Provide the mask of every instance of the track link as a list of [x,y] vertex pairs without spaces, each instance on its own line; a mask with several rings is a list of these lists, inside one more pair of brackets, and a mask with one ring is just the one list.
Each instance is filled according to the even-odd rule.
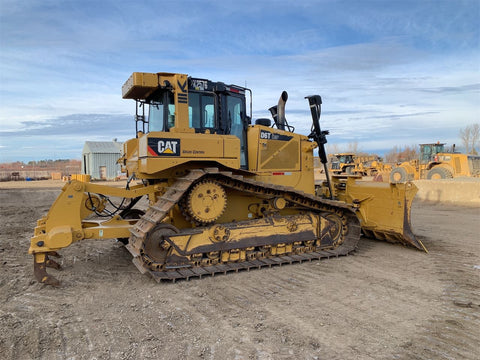
[[[259,182],[213,168],[191,170],[186,176],[178,179],[160,198],[130,230],[131,234],[127,248],[134,257],[133,262],[142,273],[148,273],[158,282],[165,280],[174,282],[179,279],[199,278],[232,272],[284,265],[347,255],[355,251],[361,232],[359,222],[351,207],[343,203],[331,200],[321,199],[315,196],[298,191],[291,187],[270,184]],[[245,261],[221,263],[205,266],[186,266],[158,271],[158,265],[152,261],[145,250],[145,241],[149,233],[157,224],[161,223],[182,197],[197,181],[210,178],[227,188],[243,191],[256,196],[282,196],[289,202],[306,211],[336,213],[341,212],[342,217],[346,220],[342,230],[344,236],[340,244],[334,248],[328,249],[317,248],[309,252],[291,253]]]
[[315,260],[328,259],[332,257],[346,256],[354,251],[356,247],[342,247],[341,251],[337,251],[331,250],[305,253],[301,254],[292,254],[259,259],[235,263],[227,263],[208,266],[179,269],[167,271],[150,271],[151,276],[158,282],[165,281],[170,281],[174,282],[179,279],[201,278],[205,276],[213,276],[221,274],[226,274],[231,272],[248,271],[255,269],[260,269],[266,267],[278,266],[297,263],[308,262]]

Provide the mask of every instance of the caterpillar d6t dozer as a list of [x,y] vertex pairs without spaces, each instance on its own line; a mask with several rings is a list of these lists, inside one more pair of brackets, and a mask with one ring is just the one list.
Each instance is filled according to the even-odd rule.
[[[354,178],[336,179],[327,185],[324,196],[315,192],[313,150],[318,147],[322,164],[328,163],[324,147],[328,132],[320,129],[321,98],[317,95],[307,97],[313,120],[312,133],[308,136],[297,134],[285,119],[285,105],[288,95],[283,92],[277,105],[271,108],[274,124],[268,119],[259,119],[251,125],[251,90],[242,87],[170,73],[133,73],[122,88],[123,98],[136,100],[136,137],[125,142],[119,162],[129,177],[141,181],[124,189],[73,180],[66,184],[46,216],[38,221],[29,251],[34,257],[34,273],[39,282],[57,286],[60,282],[46,271],[46,267],[61,268],[51,257],[58,256],[57,251],[81,240],[115,238],[124,243],[139,270],[159,281],[180,279],[275,265],[346,255],[355,250],[362,232],[371,237],[423,248],[410,229],[410,206],[417,189],[411,184],[363,184]],[[114,211],[108,210],[110,197],[124,198]],[[149,200],[142,209],[137,206],[142,196]]]

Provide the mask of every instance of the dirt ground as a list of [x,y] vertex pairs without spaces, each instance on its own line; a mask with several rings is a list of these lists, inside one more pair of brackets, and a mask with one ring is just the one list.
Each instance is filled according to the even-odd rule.
[[58,184],[21,188],[6,188],[0,184],[0,205],[2,225],[0,236],[0,359],[345,359],[480,359],[480,313],[480,208],[414,202],[412,213],[414,231],[430,251],[428,255],[412,249],[363,238],[354,256],[172,283],[157,283],[137,270],[128,252],[114,240],[84,241],[62,250],[63,271],[53,273],[62,281],[62,288],[46,287],[33,280],[33,260],[27,251],[36,220],[45,214],[60,191]]

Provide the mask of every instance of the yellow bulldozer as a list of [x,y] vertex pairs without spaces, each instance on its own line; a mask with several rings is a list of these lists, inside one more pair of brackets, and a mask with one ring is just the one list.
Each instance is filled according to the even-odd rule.
[[344,174],[366,176],[374,176],[383,171],[387,171],[391,170],[391,166],[383,163],[381,158],[375,155],[358,155],[354,153],[341,153],[337,154],[330,155],[330,172],[335,175],[340,175]]
[[[360,183],[355,178],[330,180],[324,196],[316,196],[314,180],[314,149],[318,147],[321,161],[326,169],[327,157],[324,146],[328,132],[320,129],[321,96],[306,96],[312,116],[312,132],[307,136],[296,133],[286,120],[284,107],[289,95],[283,91],[276,106],[270,109],[274,119],[258,119],[251,125],[252,91],[243,87],[170,73],[133,73],[122,87],[123,99],[133,99],[136,103],[136,137],[125,142],[119,162],[129,178],[126,189],[73,180],[68,182],[46,215],[37,222],[29,250],[34,257],[34,275],[39,282],[55,286],[60,282],[45,270],[49,267],[57,269],[62,268],[52,257],[60,256],[57,251],[79,241],[89,239],[117,239],[125,244],[140,272],[148,274],[158,281],[183,279],[346,255],[354,251],[362,233],[378,239],[424,248],[412,233],[410,226],[410,205],[417,190],[413,184]],[[141,198],[148,205],[139,208]],[[111,199],[123,199],[119,204]]]
[[392,183],[401,183],[413,180],[426,179],[432,180],[447,179],[458,177],[480,177],[480,156],[476,155],[457,153],[453,147],[451,153],[445,150],[445,143],[436,143],[420,144],[420,158],[402,163],[391,171],[389,176]]
[[355,162],[356,154],[352,153],[340,153],[338,154],[332,154],[330,157],[330,172],[335,175],[342,174],[346,174],[353,175],[355,170],[356,166]]

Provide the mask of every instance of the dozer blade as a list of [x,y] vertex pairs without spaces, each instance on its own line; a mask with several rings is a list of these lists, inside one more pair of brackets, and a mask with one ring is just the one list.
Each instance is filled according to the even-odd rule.
[[418,189],[413,183],[397,184],[357,181],[353,178],[347,179],[345,188],[340,195],[345,202],[352,204],[358,208],[357,215],[360,221],[362,230],[365,236],[394,243],[398,242],[407,245],[415,247],[420,250],[428,252],[420,240],[416,238],[412,231],[410,219],[411,207],[413,199]]

